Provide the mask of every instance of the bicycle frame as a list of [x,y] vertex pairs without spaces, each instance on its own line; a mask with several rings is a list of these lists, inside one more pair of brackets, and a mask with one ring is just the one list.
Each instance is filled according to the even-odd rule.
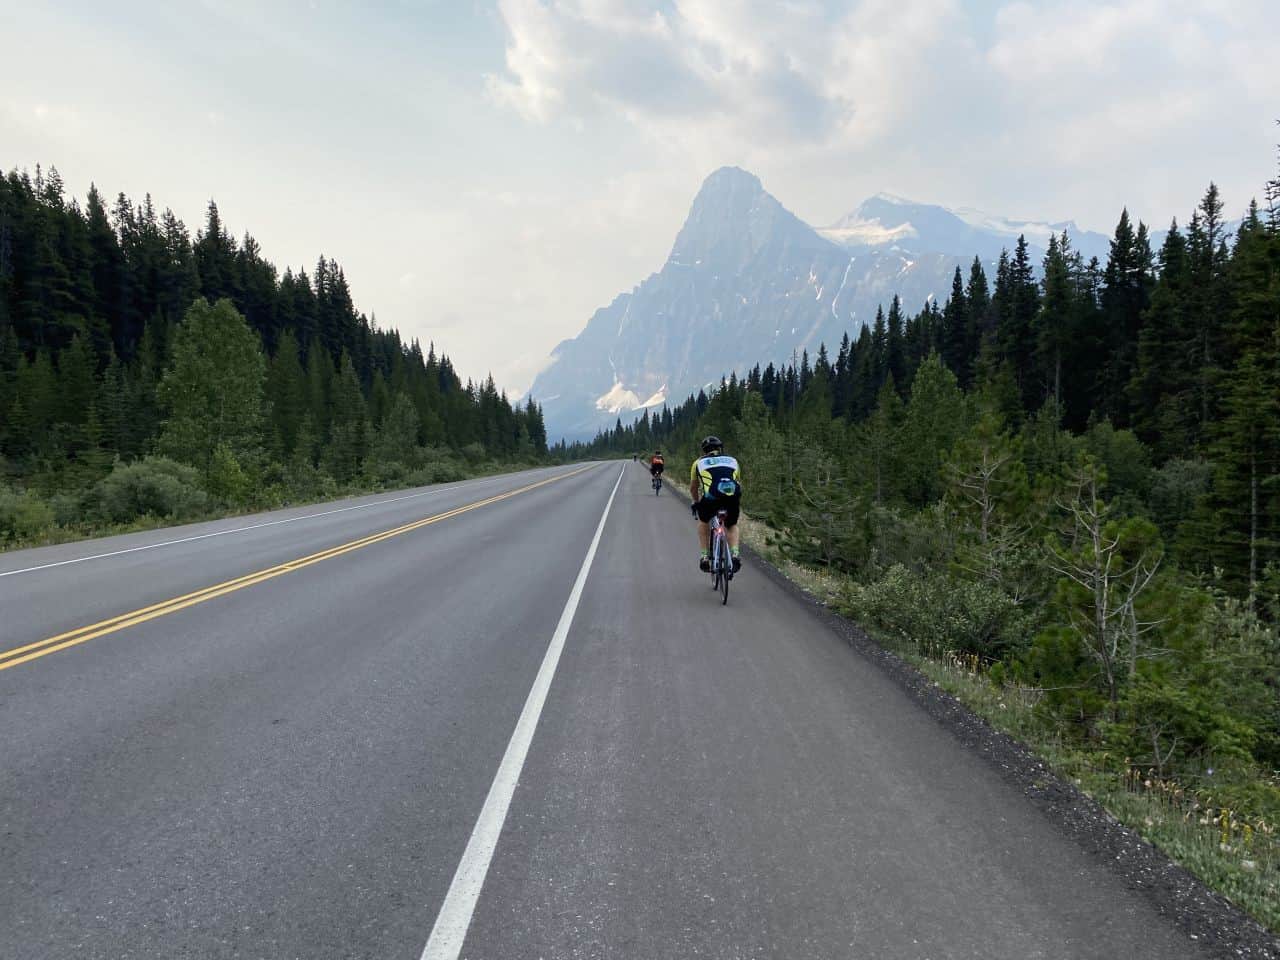
[[728,512],[720,509],[710,522],[710,554],[713,573],[720,569],[722,556],[721,548],[727,538],[724,523]]
[[714,589],[722,594],[722,603],[727,604],[728,596],[728,586],[733,576],[732,563],[725,525],[727,510],[719,510],[710,522],[710,563]]

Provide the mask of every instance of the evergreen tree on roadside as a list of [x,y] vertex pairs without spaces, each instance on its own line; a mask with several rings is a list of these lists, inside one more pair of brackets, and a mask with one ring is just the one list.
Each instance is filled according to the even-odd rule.
[[158,444],[162,453],[209,472],[216,449],[223,447],[241,463],[256,456],[261,445],[261,417],[266,366],[258,338],[227,298],[214,304],[198,299],[189,309],[173,336],[172,362],[159,385],[158,396],[166,414]]

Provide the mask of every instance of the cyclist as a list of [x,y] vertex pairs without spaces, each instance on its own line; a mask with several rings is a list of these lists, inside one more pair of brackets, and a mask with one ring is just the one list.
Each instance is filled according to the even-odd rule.
[[723,454],[723,444],[718,437],[708,436],[700,443],[703,456],[693,462],[690,473],[690,493],[693,500],[692,511],[698,520],[698,531],[701,554],[699,565],[702,572],[709,572],[710,521],[720,509],[726,510],[726,533],[732,556],[732,568],[735,573],[741,569],[738,525],[742,487],[739,465],[736,459]]
[[656,478],[661,476],[665,469],[665,462],[660,449],[654,452],[649,462],[649,467],[652,477]]

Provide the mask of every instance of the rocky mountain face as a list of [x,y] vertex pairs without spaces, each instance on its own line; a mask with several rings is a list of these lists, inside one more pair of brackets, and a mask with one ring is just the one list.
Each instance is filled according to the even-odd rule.
[[954,211],[882,195],[872,198],[830,227],[816,231],[783,207],[752,173],[726,166],[705,180],[662,268],[592,316],[581,334],[558,345],[530,392],[543,405],[550,438],[583,438],[610,424],[714,384],[733,371],[743,372],[758,362],[787,361],[795,350],[815,352],[824,341],[832,352],[846,331],[852,337],[897,293],[912,312],[932,297],[946,298],[957,263],[966,271],[975,254],[991,263],[1024,232],[1038,260],[1050,233],[1066,229],[1088,257],[1099,242],[1105,257],[1107,238],[1075,231],[1073,224],[1016,223],[970,211]]

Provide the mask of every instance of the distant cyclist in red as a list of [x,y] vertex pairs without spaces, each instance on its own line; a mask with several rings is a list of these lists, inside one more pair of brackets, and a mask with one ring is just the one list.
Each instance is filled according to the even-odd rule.
[[665,464],[664,459],[660,450],[655,451],[649,462],[651,476],[655,478],[660,477],[665,468]]

